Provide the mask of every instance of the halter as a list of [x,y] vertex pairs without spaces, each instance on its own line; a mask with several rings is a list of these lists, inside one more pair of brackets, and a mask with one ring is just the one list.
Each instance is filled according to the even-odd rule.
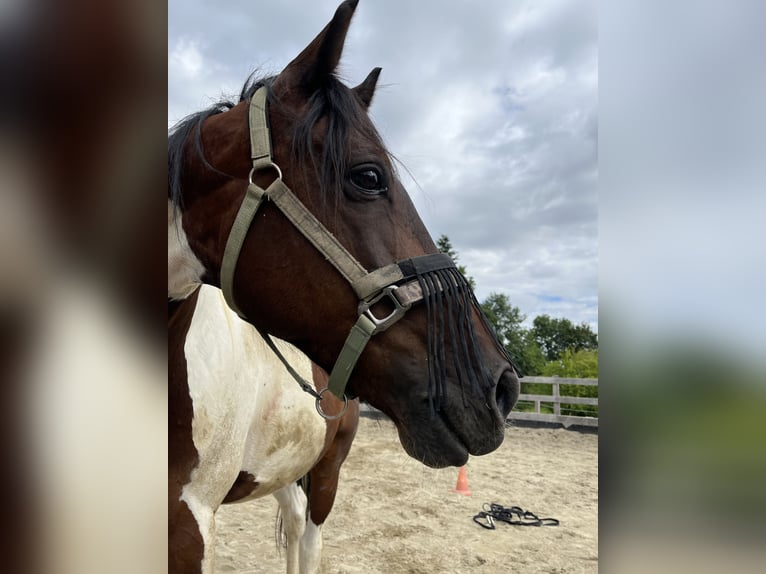
[[[411,306],[438,291],[443,291],[457,288],[452,273],[439,275],[439,280],[424,284],[419,278],[424,274],[457,268],[449,256],[441,253],[421,256],[405,260],[368,272],[308,210],[283,182],[280,168],[273,162],[266,107],[267,88],[261,86],[252,97],[249,110],[251,153],[253,165],[249,175],[249,184],[226,243],[221,269],[221,287],[228,305],[244,319],[244,315],[236,304],[233,293],[233,282],[238,260],[243,243],[257,211],[265,199],[269,199],[341,274],[351,286],[359,299],[358,318],[348,336],[331,372],[327,388],[318,393],[291,368],[266,333],[261,334],[303,389],[315,397],[317,410],[325,418],[339,418],[345,411],[348,401],[345,390],[351,372],[372,336],[389,328],[405,315]],[[326,390],[345,402],[343,409],[337,416],[328,416],[321,410],[320,401]],[[269,169],[276,172],[276,178],[265,190],[253,182],[253,173]],[[386,298],[395,308],[387,317],[379,318],[372,313],[372,306]]]

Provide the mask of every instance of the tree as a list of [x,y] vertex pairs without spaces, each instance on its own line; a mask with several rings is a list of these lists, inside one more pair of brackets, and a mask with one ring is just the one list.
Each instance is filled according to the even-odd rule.
[[512,305],[507,295],[500,293],[491,293],[481,305],[482,309],[493,327],[500,341],[509,353],[516,364],[523,373],[527,375],[539,374],[545,364],[545,359],[538,345],[530,335],[529,331],[522,325],[526,318],[519,308]]
[[575,326],[568,318],[553,318],[545,314],[534,318],[531,334],[548,361],[558,360],[567,349],[574,351],[598,349],[598,337],[585,322]]
[[508,295],[492,292],[481,305],[485,314],[494,328],[502,344],[507,345],[511,343],[517,343],[522,340],[524,331],[522,324],[526,317],[519,308],[511,305]]
[[468,276],[465,266],[458,265],[459,256],[452,246],[450,241],[447,235],[442,234],[437,241],[437,246],[440,252],[449,255],[455,263],[459,272],[464,276],[473,290],[476,290],[476,284],[473,277]]
[[559,359],[547,363],[543,369],[543,376],[557,376],[567,378],[598,378],[598,350],[583,350],[575,351],[569,349],[564,351]]

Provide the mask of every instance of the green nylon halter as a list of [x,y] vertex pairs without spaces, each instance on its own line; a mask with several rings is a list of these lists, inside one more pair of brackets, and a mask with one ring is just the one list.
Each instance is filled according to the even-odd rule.
[[[371,336],[386,329],[402,316],[412,302],[418,300],[418,294],[401,291],[405,296],[396,296],[390,286],[405,278],[398,266],[393,264],[369,273],[305,207],[282,180],[281,169],[273,162],[266,108],[266,87],[260,87],[251,98],[249,114],[252,165],[248,187],[230,232],[225,249],[221,269],[221,287],[228,305],[244,319],[244,315],[236,303],[233,292],[234,275],[242,246],[257,211],[265,199],[270,200],[336,268],[351,285],[361,301],[360,314],[347,338],[330,375],[328,390],[341,400],[347,401],[344,390],[352,371]],[[380,299],[384,296],[390,297],[396,310],[384,319],[377,319],[368,308]],[[253,182],[253,174],[257,171],[272,169],[278,176],[265,190]],[[320,394],[313,393],[317,398],[317,408],[324,417],[319,404]],[[298,381],[306,390],[306,381]],[[286,364],[284,357],[279,358]]]
[[[359,300],[358,317],[346,339],[330,375],[327,388],[318,393],[289,364],[268,335],[259,329],[266,342],[304,390],[316,397],[316,408],[323,417],[330,419],[342,416],[348,404],[345,388],[356,363],[373,335],[384,331],[403,317],[413,304],[425,300],[424,288],[420,283],[420,274],[455,268],[454,261],[447,255],[439,253],[414,257],[368,272],[307,209],[282,180],[281,170],[273,161],[266,106],[267,89],[261,86],[252,97],[249,112],[252,167],[249,176],[249,185],[227,239],[221,267],[221,287],[228,305],[242,318],[247,319],[236,303],[233,291],[234,278],[239,257],[244,241],[258,209],[266,198],[275,205],[288,219],[340,273],[352,287]],[[322,396],[327,390],[345,402],[343,410],[333,417],[324,413],[320,405]],[[253,182],[255,171],[273,170],[277,177],[265,190]],[[372,306],[386,298],[394,310],[385,317],[379,319],[372,311]],[[440,279],[434,279],[428,291],[452,289],[449,284],[442,284]]]

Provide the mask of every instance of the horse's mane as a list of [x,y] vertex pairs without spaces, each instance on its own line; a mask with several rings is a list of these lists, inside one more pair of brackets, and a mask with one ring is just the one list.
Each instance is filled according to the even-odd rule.
[[[296,121],[291,148],[293,158],[309,157],[321,189],[326,191],[329,186],[338,186],[342,181],[348,158],[347,138],[351,125],[361,129],[364,136],[377,141],[382,140],[370,121],[364,121],[365,111],[352,91],[333,74],[325,78],[321,85],[308,100],[308,111]],[[269,105],[281,105],[271,89],[275,76],[257,78],[254,71],[246,80],[236,101],[222,99],[204,110],[188,115],[173,126],[168,132],[168,196],[174,208],[183,208],[182,176],[189,137],[193,137],[194,151],[207,168],[225,177],[235,177],[218,170],[206,161],[201,136],[201,125],[209,117],[226,112],[242,101],[249,101],[257,89],[266,85]],[[315,157],[312,134],[315,126],[322,117],[327,118],[327,129],[321,158]]]
[[263,78],[257,79],[254,71],[245,82],[236,101],[228,99],[221,99],[205,109],[188,115],[176,123],[168,132],[168,196],[174,207],[183,208],[183,197],[181,185],[181,176],[184,165],[186,144],[193,131],[194,152],[201,158],[208,168],[218,172],[205,158],[201,137],[201,125],[209,117],[228,111],[240,102],[250,99],[256,90],[264,85],[270,84],[274,77]]

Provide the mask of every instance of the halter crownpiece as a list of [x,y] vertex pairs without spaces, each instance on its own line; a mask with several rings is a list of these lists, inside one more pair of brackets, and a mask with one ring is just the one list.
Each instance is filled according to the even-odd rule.
[[[284,183],[280,168],[273,162],[266,107],[267,87],[258,88],[252,97],[249,112],[252,167],[247,190],[228,237],[221,267],[221,287],[228,305],[244,319],[244,315],[236,304],[233,292],[234,275],[242,246],[257,211],[267,197],[341,274],[351,286],[359,299],[358,318],[347,338],[331,372],[327,389],[347,405],[345,389],[352,371],[372,335],[385,331],[402,317],[412,305],[425,300],[429,317],[432,303],[441,302],[442,292],[460,294],[463,300],[455,303],[465,307],[476,300],[449,255],[440,253],[421,256],[391,264],[369,272],[355,259],[302,203]],[[276,178],[265,190],[253,182],[253,173],[268,169],[275,171]],[[384,298],[388,299],[394,310],[382,319],[374,315],[371,308]],[[318,412],[326,417],[319,404],[321,393],[317,393],[291,369],[284,358],[279,357],[303,388],[316,397]],[[265,340],[270,341],[268,334],[263,333]],[[455,326],[450,322],[449,326],[454,332]],[[433,345],[429,335],[429,348]],[[430,372],[439,369],[437,364]],[[275,346],[270,345],[279,356]],[[507,352],[498,344],[507,357]]]

